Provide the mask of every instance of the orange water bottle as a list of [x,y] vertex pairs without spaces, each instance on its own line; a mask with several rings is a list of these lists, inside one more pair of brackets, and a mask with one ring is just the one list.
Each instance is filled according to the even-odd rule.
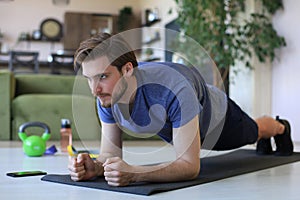
[[61,119],[61,124],[60,135],[60,139],[61,151],[63,152],[67,152],[67,147],[68,145],[72,145],[72,134],[71,123],[69,119]]

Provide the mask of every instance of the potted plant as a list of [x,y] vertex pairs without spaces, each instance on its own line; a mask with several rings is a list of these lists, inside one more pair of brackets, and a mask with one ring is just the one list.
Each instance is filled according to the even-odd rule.
[[127,7],[127,6],[123,8],[119,11],[118,22],[117,20],[118,26],[118,31],[121,32],[127,30],[130,23],[132,19],[133,14],[132,9],[131,7]]
[[[229,86],[229,68],[235,66],[237,61],[245,63],[245,66],[252,69],[253,67],[250,60],[255,54],[260,62],[273,61],[275,58],[275,50],[286,45],[285,39],[278,35],[272,24],[271,17],[278,9],[283,9],[283,5],[282,0],[254,0],[260,4],[261,10],[251,13],[247,16],[245,9],[245,0],[176,0],[178,16],[177,21],[183,34],[192,38],[198,42],[208,53],[220,70],[224,83],[225,88],[228,93]],[[195,59],[195,50],[189,47],[184,42],[177,40],[176,47],[178,52],[184,52],[185,56],[190,59]],[[199,60],[192,63],[202,63]]]

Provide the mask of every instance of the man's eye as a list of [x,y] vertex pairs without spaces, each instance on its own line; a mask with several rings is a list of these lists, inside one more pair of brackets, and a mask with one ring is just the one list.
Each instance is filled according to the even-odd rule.
[[99,79],[103,79],[107,78],[107,75],[103,74],[102,74],[98,76]]

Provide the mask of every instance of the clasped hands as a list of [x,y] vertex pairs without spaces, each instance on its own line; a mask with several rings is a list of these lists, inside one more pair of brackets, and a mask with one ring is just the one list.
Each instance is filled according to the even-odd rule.
[[68,168],[70,172],[71,179],[75,181],[79,181],[88,180],[97,176],[103,176],[104,174],[105,179],[109,185],[114,186],[125,186],[133,182],[134,182],[135,173],[134,172],[134,167],[128,164],[120,158],[118,157],[107,158],[103,164],[99,161],[93,161],[87,153],[83,153],[78,155],[77,157],[70,157],[69,159]]

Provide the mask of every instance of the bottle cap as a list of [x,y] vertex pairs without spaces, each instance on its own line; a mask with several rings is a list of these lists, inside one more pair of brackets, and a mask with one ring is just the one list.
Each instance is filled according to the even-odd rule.
[[71,123],[69,119],[61,119],[61,127],[64,128],[70,128],[71,127]]

